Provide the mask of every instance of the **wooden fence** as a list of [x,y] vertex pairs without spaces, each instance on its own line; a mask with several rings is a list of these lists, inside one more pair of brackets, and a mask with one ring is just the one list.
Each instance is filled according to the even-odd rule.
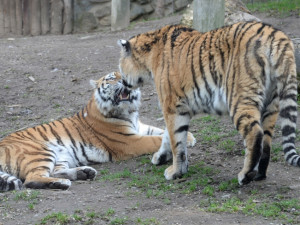
[[27,35],[56,34],[67,34],[72,33],[73,29],[74,0],[0,0],[0,36],[9,34],[22,35]]

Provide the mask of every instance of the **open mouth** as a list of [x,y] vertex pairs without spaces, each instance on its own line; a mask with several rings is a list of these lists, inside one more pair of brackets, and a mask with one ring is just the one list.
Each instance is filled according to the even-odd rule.
[[130,92],[126,87],[119,95],[119,101],[129,101],[130,99]]

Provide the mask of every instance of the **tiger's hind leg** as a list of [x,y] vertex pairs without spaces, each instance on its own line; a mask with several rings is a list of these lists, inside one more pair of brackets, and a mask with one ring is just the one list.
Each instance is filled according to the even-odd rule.
[[246,151],[243,169],[238,175],[239,184],[247,184],[253,180],[257,173],[259,161],[261,157],[262,153],[263,143],[263,131],[262,127],[260,123],[261,119],[260,111],[254,106],[248,105],[240,105],[236,107],[240,109],[234,116],[234,122],[237,129],[243,137],[246,145]]
[[23,185],[21,180],[17,178],[6,173],[0,171],[0,191],[6,191],[17,190],[21,190]]
[[68,179],[73,181],[76,180],[82,180],[93,179],[96,177],[97,173],[97,172],[94,168],[87,166],[77,167],[73,168],[69,168],[68,163],[69,162],[58,162],[55,167],[53,172],[52,176],[58,178],[63,178]]
[[278,107],[279,109],[278,102],[278,98],[274,98],[274,99],[271,104],[268,105],[265,112],[263,113],[262,118],[262,124],[264,132],[263,141],[263,152],[259,163],[258,170],[258,171],[254,179],[254,180],[258,181],[261,180],[266,179],[266,174],[270,159],[270,156],[272,139],[274,132],[274,128],[277,120],[278,114]]

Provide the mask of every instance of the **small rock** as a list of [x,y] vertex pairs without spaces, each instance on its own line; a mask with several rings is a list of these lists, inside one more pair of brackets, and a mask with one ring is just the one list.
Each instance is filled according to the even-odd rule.
[[29,79],[33,82],[35,82],[35,78],[31,76],[29,76],[28,79]]

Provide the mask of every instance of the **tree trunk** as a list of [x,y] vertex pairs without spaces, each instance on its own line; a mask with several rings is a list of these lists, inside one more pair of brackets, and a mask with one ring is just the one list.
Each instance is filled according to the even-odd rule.
[[3,4],[4,14],[4,30],[5,34],[6,34],[10,33],[11,29],[10,31],[10,6],[9,8],[10,4],[10,0],[4,0],[4,6]]
[[49,0],[41,0],[41,33],[44,34],[48,34],[50,31],[50,4]]
[[112,0],[111,9],[111,30],[114,31],[121,30],[129,26],[130,22],[130,0]]
[[30,33],[30,6],[31,0],[23,0],[23,35],[29,35]]
[[31,0],[31,35],[36,36],[41,34],[41,4],[40,0]]
[[210,30],[215,29],[224,25],[224,17],[225,13],[224,4],[224,0],[195,0],[193,4],[194,4],[193,21],[193,27],[199,31],[202,32],[206,32]]
[[63,26],[63,4],[62,0],[51,0],[51,33],[54,34],[62,34]]
[[4,35],[5,34],[4,25],[4,0],[0,0],[0,36]]
[[72,33],[73,29],[73,0],[64,0],[64,7],[63,24],[63,34],[68,34]]
[[16,1],[14,0],[10,0],[9,10],[10,12],[9,11],[10,17],[10,27],[11,33],[16,34]]
[[160,18],[164,17],[165,14],[164,11],[165,0],[157,0],[156,4],[155,13],[156,14],[158,18]]
[[18,35],[22,35],[22,25],[23,27],[22,18],[22,0],[16,0],[16,34]]

